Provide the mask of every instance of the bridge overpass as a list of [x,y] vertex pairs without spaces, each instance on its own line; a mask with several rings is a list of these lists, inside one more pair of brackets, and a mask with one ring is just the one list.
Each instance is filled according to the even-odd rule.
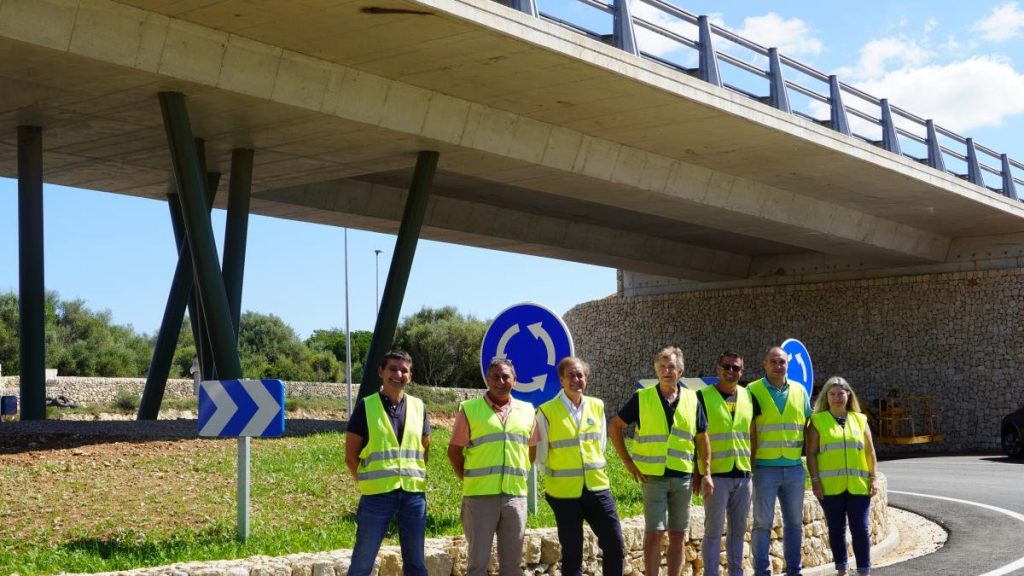
[[[631,16],[625,3],[603,5],[607,31],[545,17],[527,0],[510,7],[488,0],[370,0],[327,2],[268,0],[0,0],[0,176],[17,177],[20,126],[38,126],[43,181],[162,200],[175,180],[158,93],[183,93],[192,134],[205,142],[206,171],[228,175],[234,149],[253,149],[250,211],[264,215],[393,233],[398,231],[420,151],[437,151],[439,159],[419,237],[544,256],[623,269],[626,294],[859,276],[1016,266],[1024,255],[1024,205],[1017,198],[1024,165],[883,101],[658,0],[643,0],[693,29],[692,38]],[[693,61],[667,61],[637,48],[636,32],[649,29],[693,49]],[[223,193],[214,205],[228,206]]]

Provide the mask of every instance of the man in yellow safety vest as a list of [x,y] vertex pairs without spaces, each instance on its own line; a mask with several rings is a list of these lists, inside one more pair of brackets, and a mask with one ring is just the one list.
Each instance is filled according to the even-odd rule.
[[535,410],[530,404],[512,398],[511,393],[516,381],[515,370],[511,361],[505,358],[495,358],[490,362],[486,374],[487,393],[483,396],[463,402],[457,415],[447,453],[455,473],[463,482],[463,496],[461,517],[467,542],[467,576],[486,576],[492,543],[496,535],[500,576],[520,576],[527,514],[527,474],[535,456],[538,435],[535,424]]
[[[666,530],[669,537],[667,556],[668,576],[681,575],[686,533],[688,527],[695,454],[710,467],[710,446],[706,435],[707,419],[695,393],[679,383],[684,367],[683,353],[676,347],[668,347],[656,353],[654,364],[659,385],[637,391],[610,422],[609,437],[630,474],[642,484],[645,522],[644,561],[646,576],[658,576],[661,559],[661,544]],[[631,455],[625,444],[623,432],[626,426],[637,422],[637,435]],[[702,489],[705,499],[714,492],[713,478],[704,476]]]
[[361,495],[356,517],[357,531],[348,576],[366,576],[371,573],[384,535],[393,518],[397,516],[404,575],[426,576],[424,545],[426,521],[426,466],[428,458],[430,425],[423,401],[404,393],[412,378],[412,360],[408,353],[401,351],[389,351],[377,371],[383,385],[379,392],[361,399],[354,408],[346,432],[345,459],[348,470],[356,481]]

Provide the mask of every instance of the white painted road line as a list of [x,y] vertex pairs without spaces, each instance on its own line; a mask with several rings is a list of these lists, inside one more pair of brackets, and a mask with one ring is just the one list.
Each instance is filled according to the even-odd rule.
[[[1010,510],[990,505],[972,501],[954,498],[911,492],[892,490],[887,492],[898,494],[943,500],[963,504],[979,507],[1000,513],[1008,516],[1024,523],[1024,515]],[[978,576],[1001,576],[1023,568],[1024,568],[1024,556],[1020,559],[996,569]]]

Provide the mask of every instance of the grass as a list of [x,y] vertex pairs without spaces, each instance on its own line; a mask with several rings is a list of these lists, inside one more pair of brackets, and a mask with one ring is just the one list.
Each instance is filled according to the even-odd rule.
[[[68,572],[112,571],[184,561],[221,559],[352,548],[358,492],[343,463],[344,435],[335,432],[311,436],[253,440],[251,464],[251,532],[247,544],[235,541],[235,442],[231,440],[199,440],[186,444],[169,444],[167,450],[132,458],[127,445],[124,458],[85,466],[73,457],[52,459],[44,466],[0,466],[0,485],[19,488],[0,504],[0,517],[7,519],[0,526],[0,573],[28,575]],[[439,428],[433,432],[428,469],[428,537],[461,534],[460,515],[461,484],[452,473],[445,453],[450,431]],[[623,518],[642,514],[642,494],[609,445],[607,460],[615,498]],[[543,498],[543,481],[538,488],[538,513],[529,517],[528,527],[554,526],[554,518]],[[393,529],[386,543],[395,544]]]

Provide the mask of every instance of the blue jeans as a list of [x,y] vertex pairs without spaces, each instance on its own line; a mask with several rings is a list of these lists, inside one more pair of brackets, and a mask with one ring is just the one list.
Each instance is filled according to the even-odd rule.
[[743,576],[743,546],[751,500],[751,478],[713,477],[715,487],[713,495],[704,500],[705,518],[705,528],[702,549],[705,576],[720,576],[720,552],[723,529],[728,516],[728,530],[726,540],[726,549],[728,576]]
[[371,573],[382,541],[393,518],[397,516],[397,522],[403,567],[403,575],[408,576],[427,576],[424,554],[426,517],[426,502],[424,493],[410,492],[398,489],[391,492],[377,495],[364,495],[360,499],[356,516],[357,524],[356,541],[352,553],[349,576],[367,576]]
[[825,496],[821,503],[825,515],[828,528],[831,549],[837,570],[845,570],[848,565],[848,555],[846,539],[847,518],[849,518],[849,525],[858,572],[865,573],[870,572],[870,550],[869,517],[870,495],[855,495],[845,492],[839,495]]
[[805,473],[801,464],[793,466],[756,466],[753,477],[753,525],[751,535],[751,546],[755,576],[771,576],[769,550],[771,530],[774,519],[774,509],[776,498],[779,500],[782,513],[783,529],[783,545],[786,576],[798,576],[801,570],[802,510],[805,488]]

